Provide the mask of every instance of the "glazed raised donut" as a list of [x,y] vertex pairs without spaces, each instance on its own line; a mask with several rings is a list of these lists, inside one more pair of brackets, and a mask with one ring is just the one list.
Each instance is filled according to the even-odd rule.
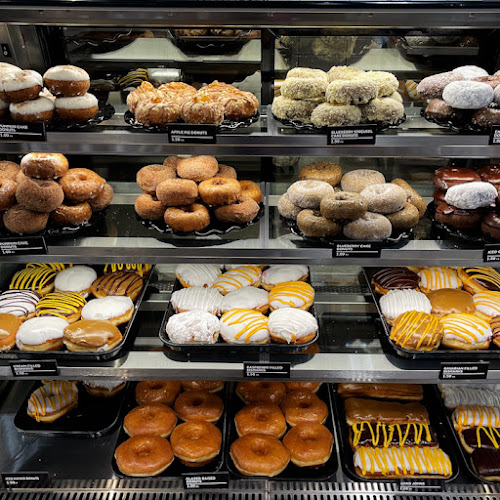
[[281,86],[281,95],[287,98],[296,100],[313,99],[324,96],[328,84],[324,78],[303,78],[291,77],[284,80]]
[[286,422],[282,412],[276,404],[266,403],[256,403],[247,405],[237,413],[234,420],[237,433],[239,437],[249,434],[264,434],[273,436],[280,439],[285,433],[287,428]]
[[330,162],[325,161],[321,162],[317,162],[306,165],[301,168],[299,176],[300,180],[316,180],[326,182],[332,186],[338,185],[342,177],[342,169],[340,165]]
[[280,406],[287,422],[292,427],[301,423],[313,423],[324,424],[328,415],[328,410],[327,406],[318,396],[311,392],[307,391],[292,391],[285,395]]
[[262,202],[262,192],[259,186],[255,182],[247,180],[241,180],[240,183],[241,191],[242,195],[248,197],[252,198],[255,202],[260,203]]
[[285,385],[281,382],[267,382],[252,381],[248,382],[239,382],[236,387],[236,393],[245,404],[256,403],[268,403],[279,404],[285,395]]
[[203,205],[195,203],[190,205],[179,207],[171,207],[166,210],[164,216],[164,221],[169,227],[175,231],[184,232],[200,231],[210,224],[210,217],[207,208]]
[[3,222],[5,226],[10,232],[18,234],[33,234],[44,230],[47,224],[49,215],[48,213],[36,212],[25,208],[18,204],[16,204],[6,211],[3,216]]
[[478,109],[486,107],[493,101],[494,92],[490,85],[486,83],[471,81],[455,81],[448,84],[443,91],[443,100],[449,105],[454,108],[463,109]]
[[363,216],[367,210],[367,204],[364,198],[359,194],[354,192],[340,191],[342,192],[337,192],[322,199],[320,205],[320,212],[322,216],[332,220],[354,220]]
[[168,406],[172,406],[181,388],[180,382],[174,381],[142,381],[137,384],[135,392],[136,400],[138,404],[143,405],[141,404],[161,403]]
[[137,197],[134,206],[136,213],[142,218],[148,220],[158,220],[163,218],[167,207],[160,201],[155,197],[149,194],[143,193]]
[[325,237],[334,237],[341,231],[342,225],[321,215],[319,211],[308,209],[304,209],[297,215],[297,225],[299,229],[305,236],[318,238]]
[[377,184],[364,188],[360,194],[366,201],[368,211],[383,214],[389,214],[402,210],[406,203],[406,192],[400,186],[390,183],[386,183],[384,184]]
[[215,216],[220,222],[244,224],[252,221],[257,215],[260,208],[258,203],[253,199],[243,195],[239,195],[235,203],[234,204],[218,207],[214,210]]
[[17,182],[17,176],[20,171],[20,166],[14,162],[8,161],[0,161],[0,178],[7,179]]
[[90,206],[93,211],[98,211],[102,210],[111,204],[114,196],[114,191],[112,187],[109,183],[105,183],[103,187],[99,193],[94,197],[87,200]]
[[219,167],[217,160],[212,156],[203,155],[201,156],[196,156],[180,159],[177,166],[177,173],[181,178],[188,179],[199,182],[212,178],[218,173]]
[[106,181],[103,178],[93,171],[85,168],[74,168],[76,169],[71,169],[58,181],[63,189],[65,197],[75,203],[83,202],[95,197],[103,188]]
[[343,191],[360,193],[365,187],[375,184],[385,184],[385,178],[382,173],[374,170],[366,169],[359,169],[346,173],[341,180],[341,187]]
[[233,179],[237,179],[237,174],[236,170],[232,167],[227,165],[221,164],[219,164],[219,169],[215,177],[229,178]]
[[302,210],[302,208],[295,205],[290,199],[288,193],[284,193],[280,198],[277,205],[280,215],[286,219],[292,220],[296,220],[297,216]]
[[300,467],[312,467],[321,465],[327,462],[331,455],[333,446],[333,436],[329,430],[323,425],[315,423],[301,423],[292,428],[283,439],[283,445],[287,448],[290,453],[292,463]]
[[235,89],[235,91],[219,98],[218,101],[224,108],[224,113],[225,119],[232,120],[243,120],[252,117],[258,110],[259,103],[255,96],[250,92],[245,92]]
[[56,224],[62,226],[66,225],[75,226],[79,226],[89,221],[92,216],[92,210],[88,202],[83,202],[73,205],[62,204],[55,209],[50,215],[51,220]]
[[181,206],[190,205],[194,203],[198,197],[198,187],[194,181],[186,179],[167,179],[158,184],[156,190],[156,197],[166,206]]
[[221,392],[224,388],[224,381],[182,381],[181,384],[184,391],[189,391],[200,390],[212,393]]
[[408,230],[418,224],[419,218],[419,213],[416,207],[410,203],[406,203],[402,210],[389,214],[385,215],[391,223],[393,230],[400,231]]
[[348,239],[359,240],[383,240],[389,238],[392,232],[392,226],[389,220],[383,215],[370,212],[366,212],[362,217],[346,224],[343,229],[343,233]]
[[137,172],[136,181],[140,189],[146,193],[155,196],[158,185],[162,182],[168,179],[176,179],[176,168],[158,164],[151,164],[153,165],[148,165],[142,168]]
[[224,407],[222,399],[215,394],[199,390],[181,393],[176,399],[174,405],[174,409],[180,419],[187,421],[196,421],[217,422],[221,417]]
[[125,475],[133,477],[156,476],[160,474],[168,468],[175,458],[170,444],[167,439],[157,436],[134,436],[119,445],[115,451],[115,457],[116,463],[120,471]]
[[319,208],[321,200],[325,197],[334,193],[333,187],[326,182],[315,180],[301,180],[295,182],[288,188],[287,193],[290,200],[293,204],[302,208],[308,208],[315,209]]
[[323,382],[285,382],[285,386],[287,393],[298,390],[302,391],[306,391],[316,393],[319,389]]
[[215,177],[201,182],[198,187],[199,193],[202,201],[208,205],[223,205],[235,203],[241,191],[240,183],[234,179],[218,177]]
[[64,193],[62,188],[56,181],[50,180],[42,180],[31,178],[26,176],[24,180],[18,185],[16,192],[16,199],[19,204],[28,209],[41,212],[50,212],[56,209],[64,201]]
[[60,153],[29,153],[22,158],[21,163],[21,170],[26,176],[44,179],[53,179],[60,178],[68,172],[69,164],[67,158]]
[[174,411],[166,405],[159,403],[150,403],[152,404],[141,405],[131,410],[125,417],[123,423],[123,428],[127,435],[131,436],[139,436],[137,435],[167,437],[171,434],[177,423],[177,417]]
[[16,190],[17,186],[16,182],[7,178],[0,178],[0,210],[6,210],[13,206],[16,201]]

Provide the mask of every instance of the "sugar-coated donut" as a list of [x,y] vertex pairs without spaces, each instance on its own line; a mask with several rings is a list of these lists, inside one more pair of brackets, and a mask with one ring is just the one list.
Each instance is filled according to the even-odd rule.
[[345,173],[341,180],[341,187],[343,191],[359,193],[366,187],[375,184],[383,184],[386,182],[383,174],[377,171],[368,169],[360,169]]
[[479,109],[474,112],[471,118],[471,123],[472,123],[481,127],[490,127],[500,124],[500,109],[488,107],[488,108]]
[[364,106],[362,110],[362,116],[365,121],[372,122],[386,122],[393,124],[397,122],[404,117],[404,106],[399,102],[388,97],[384,97],[380,98],[376,98]]
[[247,180],[240,181],[241,192],[242,196],[252,198],[255,202],[260,203],[262,202],[262,193],[261,189],[258,184],[252,181]]
[[279,404],[285,395],[286,390],[284,384],[281,382],[271,382],[250,381],[246,382],[238,382],[236,386],[236,393],[241,400],[246,404],[259,403],[266,403]]
[[238,196],[238,197],[235,203],[228,205],[218,207],[214,210],[215,216],[220,222],[243,224],[248,223],[255,219],[260,209],[259,204],[253,199],[242,194]]
[[290,69],[287,73],[286,78],[305,78],[322,79],[326,81],[328,80],[327,73],[320,69],[301,67],[297,67]]
[[308,391],[293,391],[286,394],[280,405],[286,420],[288,424],[292,427],[302,423],[313,423],[324,424],[328,415],[328,408],[325,402],[320,399],[316,394]]
[[181,178],[188,179],[198,182],[206,180],[213,177],[217,174],[219,167],[217,160],[212,156],[201,155],[203,156],[196,156],[180,159],[177,165],[177,173]]
[[332,220],[354,220],[363,216],[367,210],[367,204],[365,199],[358,193],[345,191],[341,191],[325,197],[321,200],[320,207],[321,214],[325,217]]
[[417,92],[420,97],[424,99],[441,99],[444,88],[453,81],[457,81],[464,80],[463,76],[457,73],[450,71],[429,76],[423,79],[417,86]]
[[359,107],[351,105],[336,105],[328,103],[322,103],[313,110],[311,114],[311,122],[317,127],[328,127],[348,125],[355,125],[361,123],[362,117],[362,113]]
[[299,176],[299,180],[317,180],[329,183],[333,187],[339,183],[343,173],[340,165],[326,161],[316,162],[303,166],[300,171]]
[[132,437],[137,435],[150,436],[158,436],[166,438],[170,436],[177,423],[177,417],[172,409],[164,404],[158,403],[144,404],[134,408],[124,417],[123,428],[127,435]]
[[67,158],[60,153],[29,153],[22,158],[20,166],[25,176],[44,179],[53,179],[60,178],[68,172],[69,164]]
[[194,421],[217,422],[223,414],[224,404],[222,399],[216,394],[200,390],[182,392],[176,399],[173,407],[179,418],[185,421]]
[[60,226],[79,226],[85,224],[92,216],[92,210],[88,202],[83,202],[74,205],[64,204],[59,205],[50,215],[51,221]]
[[292,428],[283,439],[283,445],[287,448],[290,453],[292,463],[300,467],[317,467],[327,462],[331,455],[333,447],[333,436],[329,430],[323,425],[316,423],[301,423]]
[[351,66],[332,66],[327,74],[329,82],[331,82],[334,80],[353,80],[361,78],[367,73],[362,69]]
[[472,80],[489,84],[494,90],[499,84],[500,86],[500,76],[491,76],[487,75],[489,76],[484,76],[475,78]]
[[181,159],[181,157],[177,156],[169,156],[164,159],[163,164],[164,165],[168,167],[174,168],[176,172],[177,166],[178,164]]
[[400,186],[390,183],[383,184],[375,184],[364,188],[360,193],[361,197],[365,199],[368,211],[383,214],[393,213],[402,210],[406,202],[406,192]]
[[20,171],[20,166],[13,162],[4,160],[6,161],[0,161],[0,178],[7,179],[17,182],[17,176]]
[[166,333],[171,341],[178,344],[214,344],[218,339],[220,331],[220,323],[217,317],[205,311],[193,310],[172,315],[169,319],[166,326]]
[[55,113],[55,105],[52,100],[43,96],[41,96],[35,99],[16,103],[11,103],[9,106],[9,111],[13,120],[17,122],[38,122],[47,124],[51,122]]
[[288,198],[293,204],[302,208],[308,208],[315,209],[319,208],[321,200],[325,197],[334,193],[333,187],[326,182],[314,180],[301,180],[293,183],[287,190]]
[[98,194],[88,200],[87,199],[88,203],[93,211],[100,211],[110,205],[113,199],[114,195],[114,191],[111,185],[106,182]]
[[297,215],[297,225],[299,229],[305,236],[319,238],[323,237],[328,238],[336,236],[342,230],[342,225],[339,223],[322,216],[320,212],[312,209],[304,209]]
[[296,220],[297,216],[303,209],[292,202],[289,197],[288,193],[285,193],[279,198],[277,206],[280,215],[286,219],[292,220]]
[[155,380],[153,381],[142,381],[137,384],[135,391],[135,396],[136,400],[139,405],[148,404],[163,404],[171,407],[181,390],[181,384],[177,381],[165,381]]
[[36,99],[42,89],[43,83],[42,76],[34,70],[25,70],[20,72],[6,73],[2,76],[0,76],[0,98],[5,101],[15,103]]
[[471,182],[469,183],[456,185],[449,188],[445,196],[446,203],[461,209],[476,209],[482,207],[486,207],[490,205],[496,200],[498,193],[495,187],[491,184],[487,182]]
[[26,176],[24,180],[18,185],[16,192],[16,199],[19,204],[28,209],[41,212],[51,212],[61,205],[64,199],[64,192],[60,185],[55,180],[42,180],[31,178]]
[[184,206],[193,204],[198,197],[198,187],[194,181],[186,179],[167,179],[159,183],[156,189],[156,197],[166,206]]
[[416,207],[410,203],[407,202],[402,209],[394,213],[386,214],[386,216],[391,223],[393,230],[403,231],[407,230],[415,226],[418,222],[420,218],[419,213]]
[[229,178],[233,179],[237,179],[237,174],[236,170],[232,167],[227,165],[221,164],[219,164],[219,169],[215,177]]
[[208,210],[204,205],[193,203],[194,204],[177,207],[170,207],[165,211],[164,218],[165,223],[174,231],[185,232],[199,231],[207,227],[210,223],[210,218]]
[[397,91],[399,84],[398,79],[391,73],[383,71],[368,71],[364,76],[369,80],[373,82],[377,85],[378,89],[378,98],[389,96]]
[[87,93],[83,95],[74,97],[58,97],[55,102],[55,106],[57,114],[60,120],[73,123],[84,122],[94,118],[98,111],[98,100],[93,94]]
[[449,105],[454,108],[463,109],[478,109],[486,107],[492,102],[493,98],[494,92],[490,85],[484,83],[472,81],[455,81],[457,82],[452,82],[446,86],[443,92],[443,100]]
[[315,99],[324,96],[327,86],[327,81],[323,78],[303,78],[291,77],[284,80],[281,86],[281,95],[290,99],[298,99],[302,100],[307,99]]
[[152,195],[156,195],[156,190],[159,184],[164,181],[170,179],[174,179],[177,177],[175,168],[173,167],[157,164],[152,164],[141,168],[137,173],[136,177],[136,181],[140,189],[146,193]]
[[235,203],[241,191],[241,183],[234,179],[219,177],[215,177],[201,182],[198,187],[199,194],[203,202],[208,205],[223,205]]
[[16,344],[19,349],[25,351],[51,351],[60,350],[63,346],[63,342],[64,328],[69,326],[68,320],[58,317],[34,317],[26,321],[22,324],[17,332],[16,339]]
[[454,69],[453,72],[454,73],[461,76],[465,80],[471,80],[478,77],[488,76],[488,72],[482,68],[472,65],[467,65],[465,66],[461,66]]
[[283,96],[279,96],[274,98],[272,105],[272,112],[278,119],[285,120],[296,121],[304,123],[312,123],[311,119],[312,111],[321,103],[316,100],[308,100],[290,99]]
[[10,179],[0,177],[0,211],[6,210],[13,206],[16,202],[16,192],[17,186],[16,182]]
[[416,207],[420,218],[422,218],[426,211],[427,205],[426,203],[417,191],[412,188],[407,182],[402,179],[393,179],[392,183],[397,185],[405,190],[407,197],[407,201]]
[[148,220],[158,220],[163,219],[167,207],[159,200],[156,197],[149,194],[143,193],[136,198],[134,205],[135,210],[138,215],[142,218]]
[[281,410],[276,404],[268,403],[254,403],[246,406],[237,413],[234,420],[237,433],[239,437],[250,434],[264,434],[273,436],[280,439],[286,432],[287,427],[285,419]]
[[351,80],[347,81],[341,80],[333,80],[328,86],[326,90],[326,101],[331,104],[346,105],[359,105],[366,104],[377,97],[378,91],[378,87],[376,83],[372,81],[359,79],[361,80]]
[[62,176],[59,182],[64,192],[65,197],[75,203],[86,201],[94,197],[102,190],[106,180],[93,171],[85,168],[75,168],[69,170],[66,174]]
[[3,216],[3,222],[6,228],[11,232],[17,234],[33,234],[44,230],[47,224],[49,215],[48,213],[36,212],[28,209],[18,204],[16,204],[7,210]]
[[73,97],[82,95],[86,93],[90,87],[90,78],[88,73],[83,69],[79,67],[71,65],[61,65],[49,68],[43,76],[43,80],[44,84],[52,94],[56,96]]
[[355,240],[383,240],[390,237],[392,230],[392,226],[387,217],[376,213],[368,212],[360,218],[345,225],[343,229],[343,233],[347,238]]

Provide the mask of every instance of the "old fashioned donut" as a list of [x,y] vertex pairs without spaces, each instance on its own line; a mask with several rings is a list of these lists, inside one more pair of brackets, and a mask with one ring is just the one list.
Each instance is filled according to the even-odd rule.
[[306,165],[301,168],[299,175],[300,180],[316,180],[326,182],[333,187],[339,184],[342,177],[342,169],[340,165],[330,162],[325,161],[323,162],[317,162]]
[[222,399],[215,394],[200,390],[183,392],[178,396],[174,404],[174,409],[181,420],[188,421],[196,421],[217,422],[221,417],[224,407]]
[[254,403],[246,406],[237,413],[234,420],[237,433],[239,437],[249,434],[264,434],[273,436],[280,439],[285,433],[287,428],[284,416],[278,405],[270,403]]
[[43,76],[43,80],[44,84],[51,93],[56,96],[73,97],[85,94],[90,89],[90,78],[88,73],[83,69],[79,67],[71,65],[59,65],[48,69]]
[[98,211],[102,210],[111,204],[114,196],[114,191],[111,185],[106,182],[100,192],[94,197],[87,200],[90,206],[93,211]]
[[148,165],[142,168],[137,172],[136,181],[140,189],[146,193],[154,196],[156,193],[157,186],[162,182],[169,179],[174,179],[177,177],[175,168],[158,164],[151,164],[153,165]]
[[219,167],[217,160],[212,156],[203,155],[201,156],[195,156],[179,160],[177,167],[177,174],[184,179],[188,179],[199,182],[212,178],[218,173]]
[[324,78],[303,78],[291,77],[284,80],[281,86],[281,95],[287,98],[300,100],[307,99],[315,99],[324,96],[328,84]]
[[3,222],[5,226],[10,232],[18,234],[33,234],[44,230],[47,224],[49,213],[36,212],[28,209],[18,204],[16,204],[7,210],[3,216]]
[[184,206],[193,204],[198,197],[198,187],[194,181],[186,179],[167,179],[158,184],[156,191],[157,198],[166,206]]
[[287,193],[290,200],[293,204],[302,208],[308,208],[315,209],[319,208],[321,200],[325,197],[334,193],[333,187],[326,182],[315,180],[301,180],[295,182],[288,188]]
[[362,115],[360,108],[352,105],[336,105],[328,103],[321,103],[311,112],[311,123],[317,127],[328,127],[348,125],[355,125],[361,123]]
[[0,178],[8,179],[17,182],[17,176],[20,171],[20,166],[13,162],[4,160],[6,161],[0,161]]
[[224,119],[224,114],[225,110],[222,104],[216,100],[205,94],[197,94],[184,101],[182,106],[180,115],[183,120],[188,123],[199,124],[211,124],[220,125]]
[[286,219],[292,220],[296,220],[297,216],[303,209],[294,204],[290,199],[288,193],[284,193],[280,198],[277,205],[280,215]]
[[397,212],[405,207],[406,199],[406,193],[403,188],[391,183],[386,183],[384,184],[376,184],[365,188],[360,192],[361,197],[365,199],[368,211],[377,213],[386,214]]
[[362,112],[363,121],[372,122],[387,122],[391,124],[394,124],[404,117],[404,107],[402,103],[388,97],[383,97],[374,99],[363,107]]
[[333,436],[329,430],[323,425],[315,423],[300,423],[291,429],[283,439],[283,445],[287,448],[290,453],[292,463],[300,467],[312,467],[321,465],[327,462],[331,455],[333,447]]
[[60,153],[29,153],[22,158],[21,163],[21,170],[26,176],[43,179],[56,179],[62,177],[68,172],[69,164],[67,158]]
[[239,382],[236,387],[236,393],[241,400],[246,404],[257,403],[268,403],[279,404],[285,395],[285,385],[281,382],[267,382],[251,381],[249,382]]
[[185,381],[181,382],[182,387],[184,391],[188,391],[201,390],[212,393],[221,392],[224,388],[224,381],[211,381],[213,380],[207,381],[208,380],[202,381],[197,381]]
[[138,477],[157,476],[167,469],[174,460],[174,455],[170,444],[167,439],[157,436],[134,436],[119,445],[115,451],[115,457],[116,463],[120,471],[127,476]]
[[50,215],[51,220],[56,224],[62,226],[79,226],[89,221],[92,216],[92,210],[88,202],[82,202],[74,205],[62,204],[57,207]]
[[31,70],[25,70],[20,72],[9,72],[0,77],[0,98],[5,101],[12,103],[17,103],[34,99],[36,99],[42,89],[43,84],[43,80],[41,75],[35,71]]
[[237,174],[236,170],[232,167],[227,165],[221,164],[219,164],[219,169],[215,177],[229,178],[233,179],[237,179]]
[[389,220],[384,216],[380,214],[370,212],[366,212],[362,217],[346,224],[343,229],[343,233],[348,239],[359,240],[383,240],[389,238],[392,232],[392,226]]
[[359,79],[361,80],[350,80],[346,81],[342,80],[333,80],[328,86],[326,90],[326,101],[331,104],[346,105],[359,105],[366,104],[377,97],[378,91],[378,86],[374,81]]
[[368,71],[364,76],[369,80],[373,82],[377,85],[378,89],[378,98],[389,96],[397,91],[399,84],[398,79],[391,73],[383,71]]
[[134,206],[136,213],[142,218],[148,220],[158,220],[163,218],[167,207],[160,201],[155,197],[149,194],[143,193],[136,198]]
[[490,85],[486,83],[471,81],[456,81],[448,84],[443,91],[443,100],[449,105],[454,108],[463,109],[478,109],[486,107],[493,101],[494,92]]
[[18,186],[16,192],[16,199],[19,204],[30,210],[42,212],[50,212],[56,209],[64,201],[64,192],[60,185],[55,180],[42,180],[26,177]]
[[44,96],[41,96],[35,99],[18,103],[10,103],[9,108],[10,115],[14,121],[18,122],[29,123],[38,122],[47,124],[51,122],[55,114],[55,105],[52,99],[50,99]]
[[172,406],[181,388],[180,382],[174,381],[142,381],[137,384],[135,392],[136,401],[140,405],[159,403],[164,404],[168,406]]
[[343,191],[359,193],[366,187],[375,184],[383,184],[386,182],[383,174],[377,171],[368,169],[359,169],[345,173],[341,180],[341,187]]
[[286,75],[286,78],[307,78],[320,79],[328,81],[328,77],[326,72],[320,69],[301,67],[296,67],[289,70]]
[[185,232],[199,231],[210,225],[210,217],[207,208],[203,205],[195,203],[194,204],[178,207],[170,207],[165,211],[164,218],[165,223],[174,231]]
[[340,232],[342,228],[341,224],[322,216],[320,212],[310,209],[304,209],[297,215],[297,226],[304,235],[308,237],[334,237]]
[[106,180],[93,171],[85,168],[75,168],[69,170],[60,180],[59,182],[67,199],[68,199],[75,203],[79,203],[93,198],[102,190]]
[[258,184],[252,181],[247,180],[240,181],[241,192],[242,196],[251,197],[255,202],[260,203],[262,202],[262,193],[261,189]]
[[393,230],[402,231],[407,230],[415,226],[418,222],[420,217],[417,208],[412,204],[407,202],[401,210],[394,213],[387,214],[386,216],[391,223]]
[[364,198],[360,194],[346,191],[339,192],[336,192],[322,199],[320,205],[320,212],[322,216],[332,220],[354,220],[363,216],[367,210],[367,204]]
[[407,202],[413,204],[417,209],[419,214],[419,218],[421,218],[425,215],[427,204],[416,190],[411,187],[407,182],[402,179],[393,179],[392,183],[397,185],[402,188],[403,188],[406,193],[407,197]]
[[199,193],[202,200],[205,204],[212,205],[223,205],[235,203],[241,191],[240,183],[234,179],[219,177],[215,177],[201,182],[198,187]]
[[309,391],[292,391],[285,395],[280,406],[287,422],[292,427],[301,423],[313,423],[324,424],[328,415],[328,409],[326,404],[315,394]]
[[16,190],[17,186],[16,182],[10,179],[0,177],[0,211],[9,209],[11,207],[16,203]]
[[177,417],[174,411],[164,404],[158,403],[152,403],[141,405],[131,410],[125,417],[123,423],[123,428],[127,435],[131,436],[158,436],[166,438],[171,434],[177,423]]
[[488,76],[488,72],[484,69],[480,67],[473,65],[464,65],[466,66],[461,66],[454,69],[453,73],[457,74],[463,77],[464,80],[471,80],[474,78],[485,76]]
[[488,206],[492,204],[498,196],[498,193],[495,187],[491,183],[479,181],[456,185],[449,188],[446,193],[445,198],[446,203],[458,208],[470,210]]
[[272,114],[281,120],[285,120],[296,121],[304,123],[312,123],[311,119],[312,111],[321,103],[316,100],[306,100],[290,99],[283,96],[279,96],[274,98],[272,105]]
[[424,99],[441,99],[444,88],[453,81],[465,80],[461,75],[450,71],[429,76],[423,79],[417,86],[417,92],[420,97]]
[[214,212],[217,219],[222,222],[231,223],[244,224],[252,221],[257,216],[260,209],[259,204],[251,198],[240,194],[234,204],[217,207]]
[[237,470],[242,474],[248,476],[260,476],[273,477],[281,473],[288,466],[290,459],[290,453],[276,437],[262,434],[249,434],[239,438],[231,444],[230,451],[230,455]]

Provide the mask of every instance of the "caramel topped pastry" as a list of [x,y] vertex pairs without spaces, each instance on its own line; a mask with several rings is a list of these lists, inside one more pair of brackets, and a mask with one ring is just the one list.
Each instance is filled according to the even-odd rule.
[[386,268],[379,271],[373,276],[372,283],[375,288],[375,291],[380,294],[386,294],[389,290],[410,289],[418,290],[419,278],[417,274],[407,268],[401,267],[394,267],[390,268]]
[[414,311],[410,311],[401,315],[394,321],[394,325],[390,334],[390,339],[396,343],[400,347],[410,350],[432,351],[437,349],[441,342],[443,335],[443,328],[437,319],[429,314]]
[[122,335],[119,329],[109,321],[99,320],[80,320],[68,326],[64,329],[64,343],[70,351],[80,352],[97,351],[104,351],[109,350],[118,345],[122,339]]
[[151,264],[131,263],[121,263],[117,264],[106,264],[104,267],[104,273],[113,273],[119,271],[132,271],[138,273],[142,277],[147,276],[151,272],[152,266]]
[[477,427],[500,427],[500,407],[494,406],[462,405],[464,406],[459,406],[453,411],[452,418],[455,428],[458,432],[462,432],[465,429]]
[[351,443],[353,448],[360,446],[382,447],[386,448],[390,446],[411,446],[415,445],[422,446],[438,446],[438,442],[436,437],[428,424],[415,423],[403,424],[393,424],[373,423],[366,421],[354,424],[351,428]]
[[98,298],[102,298],[108,296],[127,296],[134,300],[139,296],[143,286],[143,278],[134,272],[128,271],[116,271],[118,272],[108,273],[98,278],[94,282],[91,287],[92,293]]
[[9,286],[9,289],[24,290],[32,290],[37,292],[43,296],[52,291],[54,287],[54,282],[57,271],[50,267],[41,266],[31,267],[27,267],[15,273]]
[[421,385],[417,384],[378,383],[340,383],[338,386],[338,395],[344,398],[355,397],[368,397],[380,399],[400,400],[419,401],[423,400],[423,389]]
[[53,316],[65,319],[69,322],[72,323],[80,318],[81,311],[87,302],[79,293],[69,291],[59,292],[50,293],[41,299],[36,306],[36,316],[40,317],[47,316]]

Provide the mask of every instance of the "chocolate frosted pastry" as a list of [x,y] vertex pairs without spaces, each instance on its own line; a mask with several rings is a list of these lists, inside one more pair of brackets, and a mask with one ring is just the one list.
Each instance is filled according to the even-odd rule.
[[91,286],[91,292],[98,298],[102,298],[108,296],[127,296],[134,300],[139,296],[143,286],[143,278],[138,275],[137,273],[128,271],[117,271],[119,272],[109,273],[104,275],[96,279]]
[[437,206],[442,203],[445,203],[445,200],[446,190],[438,189],[437,188],[433,194],[434,204]]
[[441,99],[432,99],[427,106],[425,110],[425,114],[429,117],[436,119],[441,120],[451,119],[453,115],[454,109]]
[[471,118],[471,122],[476,125],[480,127],[489,127],[500,124],[500,108],[483,108],[475,111]]
[[461,442],[464,448],[469,454],[473,453],[475,449],[499,450],[500,446],[500,429],[493,427],[476,427],[478,428],[465,429],[459,436]]
[[500,274],[494,269],[490,267],[463,267],[458,269],[458,274],[463,283],[464,289],[472,294],[488,291],[500,291]]
[[500,164],[490,164],[485,166],[478,170],[478,173],[482,181],[492,183],[497,189],[500,189]]
[[380,294],[386,294],[389,290],[402,289],[418,289],[419,279],[418,275],[409,269],[402,267],[394,267],[390,268],[386,268],[379,271],[373,276],[372,283],[375,288],[375,291]]
[[467,230],[473,230],[477,228],[481,221],[482,214],[481,210],[476,209],[474,210],[470,210],[460,209],[443,202],[436,207],[435,215],[434,216],[436,221],[456,229]]
[[376,383],[340,383],[338,386],[338,392],[339,396],[344,398],[355,397],[367,397],[384,399],[397,400],[420,401],[423,399],[423,390],[421,385],[417,384]]
[[489,237],[495,240],[500,240],[500,217],[495,211],[491,211],[482,219],[481,224],[481,231],[484,235]]
[[477,474],[487,480],[500,481],[500,450],[494,450],[482,448],[478,448],[472,454],[472,461],[473,467]]
[[479,174],[475,171],[469,168],[453,167],[443,167],[436,170],[434,174],[433,181],[434,185],[439,189],[446,190],[455,185],[472,182],[479,181],[481,180]]

